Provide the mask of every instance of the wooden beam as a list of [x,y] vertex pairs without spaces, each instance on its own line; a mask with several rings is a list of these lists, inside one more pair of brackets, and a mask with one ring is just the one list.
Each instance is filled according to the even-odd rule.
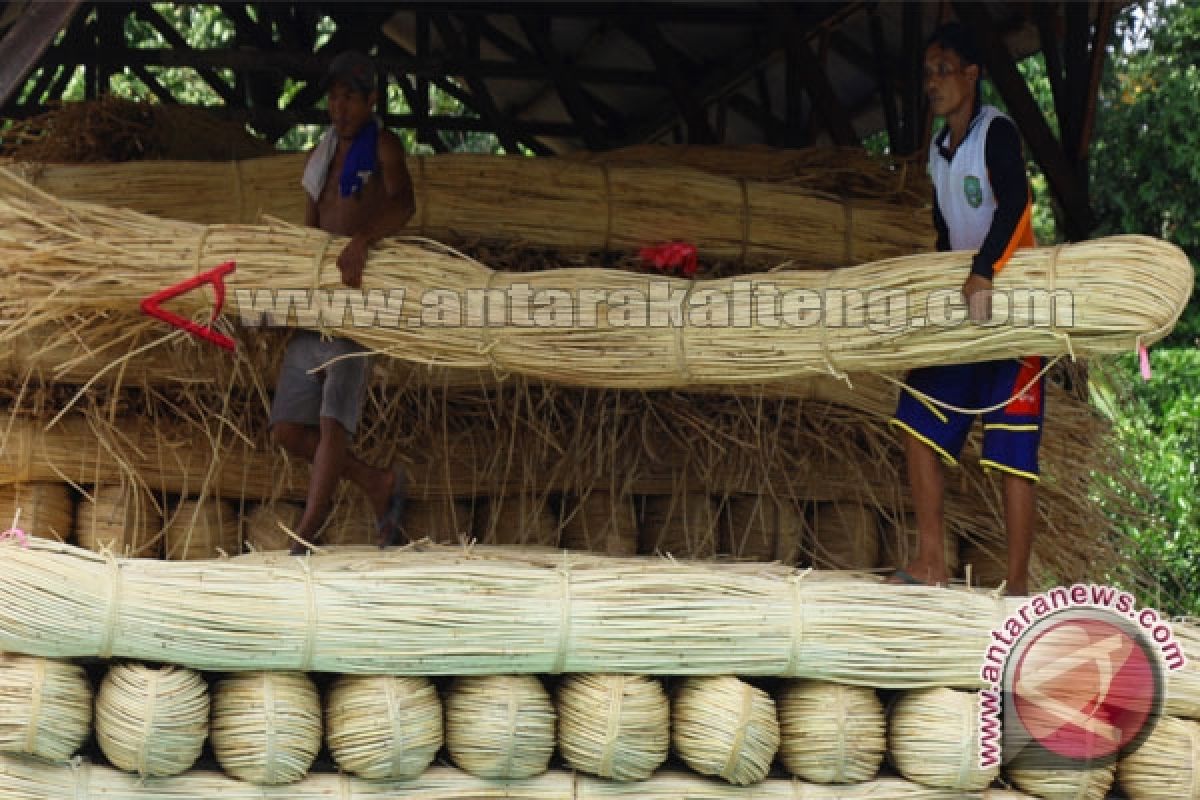
[[548,72],[548,76],[555,87],[568,114],[580,129],[586,147],[590,150],[602,150],[608,141],[596,122],[592,108],[578,83],[569,73],[569,66],[564,58],[558,53],[551,36],[551,20],[547,17],[519,16],[518,23]]
[[[1080,131],[1080,139],[1077,146],[1077,151],[1085,162],[1088,154],[1095,121],[1095,115],[1100,83],[1107,54],[1108,43],[1112,36],[1117,8],[1117,3],[1112,0],[1100,0],[1097,12],[1097,19],[1091,49],[1091,66],[1086,93],[1088,101]],[[1086,174],[1086,162],[1083,167]]]
[[869,14],[869,26],[874,54],[875,78],[885,122],[890,152],[895,153],[901,149],[901,136],[900,125],[893,88],[894,73],[888,66],[891,61],[888,51],[881,18],[876,7],[871,7]]
[[788,54],[789,62],[793,61],[805,86],[815,114],[819,115],[835,144],[845,146],[859,146],[860,142],[846,109],[837,97],[824,67],[808,43],[806,31],[790,6],[782,4],[770,4],[768,8],[769,19],[785,31],[786,39],[785,49]]
[[973,28],[980,44],[987,70],[1030,147],[1064,213],[1067,239],[1077,241],[1085,238],[1095,225],[1085,186],[1078,177],[1073,163],[1067,159],[1015,64],[986,7],[962,0],[956,0],[954,7],[960,19]]
[[1034,3],[1032,9],[1033,16],[1039,35],[1039,40],[1053,97],[1055,110],[1061,122],[1063,116],[1069,112],[1064,75],[1058,10],[1059,6],[1053,3]]
[[739,94],[728,97],[728,106],[730,110],[744,117],[762,128],[764,141],[773,146],[783,146],[787,139],[788,129],[785,123],[779,119],[767,108],[744,95]]
[[0,107],[4,106],[17,91],[55,37],[70,22],[80,5],[80,0],[72,0],[68,2],[45,2],[31,3],[23,14],[0,41],[0,51],[5,54],[5,61],[0,67]]
[[905,0],[901,13],[902,50],[907,62],[902,74],[903,88],[901,103],[901,115],[902,145],[898,155],[909,155],[917,151],[923,144],[923,129],[926,123],[925,119],[923,75],[923,47],[921,4],[915,0]]
[[166,63],[159,62],[163,66],[191,66],[224,102],[232,106],[240,105],[241,101],[234,90],[217,74],[211,65],[205,65],[200,62],[189,62],[189,57],[199,52],[192,49],[180,33],[156,9],[148,5],[137,5],[135,13],[162,35],[170,49],[152,50],[126,49],[111,53],[101,52],[98,57],[98,64],[111,62],[120,65],[146,64],[151,63],[137,58],[139,54],[173,54],[165,59]]
[[675,48],[652,21],[621,22],[621,29],[645,50],[653,62],[687,126],[689,143],[710,144],[718,142],[709,122],[705,105],[693,92],[693,70],[686,66],[691,60]]
[[152,74],[145,66],[135,65],[129,68],[134,75],[143,82],[146,86],[163,105],[176,105],[178,102],[171,92],[158,81],[157,77]]

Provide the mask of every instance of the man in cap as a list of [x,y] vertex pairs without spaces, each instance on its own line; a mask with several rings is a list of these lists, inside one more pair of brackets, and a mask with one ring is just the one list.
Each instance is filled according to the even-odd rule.
[[[359,419],[370,368],[364,348],[349,339],[327,337],[313,331],[297,331],[287,345],[270,415],[272,439],[292,455],[309,461],[312,466],[304,513],[294,532],[299,539],[292,547],[293,555],[307,552],[306,542],[315,542],[331,508],[334,491],[341,480],[348,479],[366,493],[376,515],[379,547],[393,545],[399,534],[405,494],[405,476],[401,467],[383,469],[366,465],[349,451]],[[376,119],[373,112],[378,99],[375,66],[365,54],[349,51],[334,58],[326,78],[330,127],[308,157],[302,183],[306,191],[305,224],[348,239],[336,260],[345,286],[360,289],[369,246],[402,230],[416,208],[402,142]]]

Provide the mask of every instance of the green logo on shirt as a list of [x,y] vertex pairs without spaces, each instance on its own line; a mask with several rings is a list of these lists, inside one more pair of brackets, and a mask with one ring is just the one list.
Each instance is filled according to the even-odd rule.
[[971,175],[964,177],[964,193],[967,200],[972,208],[979,208],[983,200],[983,194],[980,181],[978,177]]

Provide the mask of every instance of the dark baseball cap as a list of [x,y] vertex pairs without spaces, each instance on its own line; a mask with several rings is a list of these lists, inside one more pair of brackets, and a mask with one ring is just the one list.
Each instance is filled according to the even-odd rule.
[[326,90],[336,82],[340,81],[345,83],[353,89],[365,95],[375,90],[377,86],[375,66],[372,60],[366,55],[358,51],[343,51],[333,59],[327,72],[323,85]]

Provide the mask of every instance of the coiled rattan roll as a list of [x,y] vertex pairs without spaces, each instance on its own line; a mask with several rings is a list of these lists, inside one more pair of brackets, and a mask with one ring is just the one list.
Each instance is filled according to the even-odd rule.
[[443,743],[443,723],[442,706],[435,687],[424,677],[362,676],[340,676],[329,690],[326,705],[327,742],[333,758],[344,771],[368,779],[405,779],[417,776],[430,765]]
[[1200,800],[1200,723],[1193,720],[1185,720],[1162,716],[1139,747],[1118,762],[1116,774],[1117,782],[1130,800]]
[[1103,800],[1107,798],[1115,780],[1116,762],[1087,768],[1073,766],[1069,769],[1051,769],[1031,763],[1023,763],[1019,755],[1016,760],[1005,768],[1006,777],[1018,788],[1043,800]]
[[735,785],[749,785],[762,781],[767,775],[780,743],[780,730],[774,702],[766,692],[733,676],[705,676],[686,679],[677,690],[672,701],[672,743],[676,752],[690,767],[701,774],[718,776]]
[[781,734],[780,757],[786,769],[804,780],[822,784],[856,783],[871,780],[878,772],[886,752],[886,720],[882,704],[873,689],[811,680],[789,681],[778,694],[778,711]]
[[465,771],[478,777],[503,780],[533,777],[546,771],[555,746],[556,714],[549,694],[535,675],[497,675],[458,678],[452,685],[445,699],[445,744],[454,763]]
[[910,780],[932,787],[968,791],[980,791],[989,785],[999,772],[997,767],[986,769],[980,768],[980,706],[978,693],[942,688],[907,692],[899,699],[892,711],[889,730],[889,748],[892,761],[899,772]]
[[611,674],[579,674],[567,677],[560,686],[557,697],[559,713],[559,745],[563,757],[575,770],[620,781],[644,780],[654,773],[667,757],[669,746],[670,707],[667,697],[658,680],[646,676]]
[[162,777],[181,774],[191,768],[200,754],[209,731],[210,698],[207,683],[198,672],[174,666],[156,667],[138,664],[119,664],[109,669],[96,696],[95,721],[97,740],[106,757],[115,767],[145,776]]
[[191,560],[215,558],[221,555],[235,555],[241,551],[240,528],[238,518],[231,504],[218,498],[206,498],[199,500],[184,500],[167,522],[164,530],[166,557],[173,560]]
[[53,761],[64,761],[72,757],[89,735],[92,721],[92,689],[83,668],[70,663],[49,659],[4,653],[0,653],[0,751],[32,755]]
[[232,675],[220,681],[214,691],[211,736],[213,752],[223,769],[235,777],[259,785],[278,785],[294,782],[304,777],[320,749],[322,738],[322,717],[319,695],[312,681],[306,674],[291,672],[249,672]]

